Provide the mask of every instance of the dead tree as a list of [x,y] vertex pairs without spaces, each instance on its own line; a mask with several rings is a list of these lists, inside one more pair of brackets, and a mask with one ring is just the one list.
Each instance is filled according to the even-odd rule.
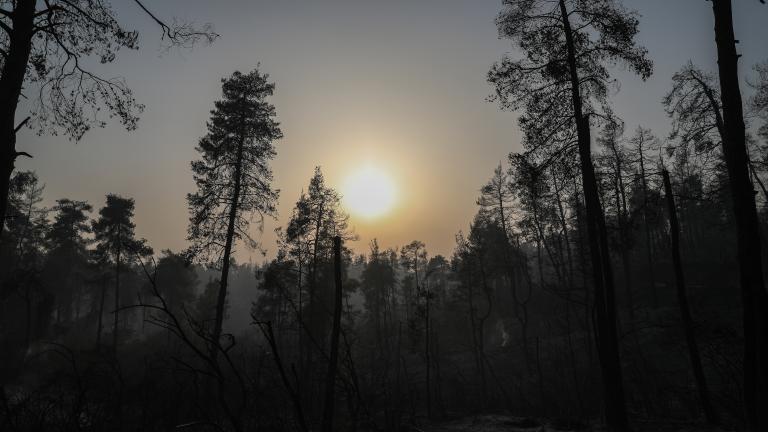
[[666,169],[662,169],[662,173],[670,226],[670,235],[677,296],[690,362],[703,412],[708,423],[713,424],[718,424],[719,420],[716,412],[711,402],[695,335],[694,324],[690,311],[685,283],[680,250],[680,229],[677,216],[677,212],[669,174]]

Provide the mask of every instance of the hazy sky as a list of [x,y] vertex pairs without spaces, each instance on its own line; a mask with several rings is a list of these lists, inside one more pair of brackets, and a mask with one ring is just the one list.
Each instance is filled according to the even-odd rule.
[[[20,159],[18,168],[35,170],[46,185],[46,204],[63,197],[90,201],[98,209],[109,192],[135,197],[137,234],[148,239],[155,250],[184,248],[187,222],[186,194],[194,188],[189,166],[214,100],[220,98],[220,79],[237,70],[247,71],[259,64],[277,85],[273,99],[285,137],[276,144],[278,155],[273,164],[276,187],[281,190],[278,221],[267,223],[262,240],[270,256],[275,252],[273,228],[283,224],[317,164],[322,166],[330,185],[340,187],[357,165],[369,163],[390,174],[398,187],[397,207],[388,215],[372,222],[352,216],[352,223],[361,239],[352,247],[365,252],[370,239],[377,236],[382,246],[402,245],[416,238],[425,242],[430,253],[452,254],[455,233],[466,229],[476,211],[475,200],[480,187],[509,152],[519,149],[519,134],[514,113],[501,112],[484,99],[493,91],[484,79],[488,68],[512,46],[499,38],[493,21],[502,3],[498,0],[313,0],[220,0],[151,0],[147,3],[158,15],[212,23],[221,37],[211,46],[201,46],[191,51],[163,53],[158,42],[159,30],[137,12],[132,2],[114,2],[125,24],[141,31],[142,51],[121,53],[120,60],[106,70],[104,75],[124,77],[146,108],[137,131],[125,132],[117,124],[90,132],[77,144],[60,137],[39,137],[28,131],[21,134],[16,148],[34,154],[34,160]],[[669,127],[660,102],[669,85],[671,75],[690,59],[713,70],[715,54],[711,4],[702,0],[628,0],[624,3],[642,13],[640,42],[647,47],[655,64],[654,76],[646,82],[618,70],[622,90],[613,97],[616,112],[626,120],[628,132],[641,123],[664,135]],[[768,58],[768,8],[753,0],[735,0],[736,26],[742,54],[741,74],[746,77],[754,63]],[[262,262],[261,254],[239,247],[239,260]]]

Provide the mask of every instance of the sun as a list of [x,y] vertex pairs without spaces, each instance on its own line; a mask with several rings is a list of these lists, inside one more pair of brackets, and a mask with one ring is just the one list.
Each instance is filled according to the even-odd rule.
[[356,215],[371,219],[380,217],[388,213],[394,206],[396,198],[396,186],[387,173],[371,165],[367,165],[350,174],[347,178],[343,188],[343,202],[350,212]]

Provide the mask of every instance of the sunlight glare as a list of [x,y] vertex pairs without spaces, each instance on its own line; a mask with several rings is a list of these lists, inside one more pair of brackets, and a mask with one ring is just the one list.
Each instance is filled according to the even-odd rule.
[[346,207],[354,214],[367,218],[375,218],[383,215],[391,210],[395,202],[396,188],[389,175],[376,167],[368,165],[360,168],[347,178],[343,191],[343,199]]

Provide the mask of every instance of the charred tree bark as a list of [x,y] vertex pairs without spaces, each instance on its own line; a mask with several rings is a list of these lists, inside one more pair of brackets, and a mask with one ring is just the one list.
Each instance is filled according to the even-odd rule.
[[703,411],[707,422],[711,424],[718,424],[719,420],[716,412],[712,406],[699,352],[695,336],[694,326],[689,307],[680,252],[680,229],[677,217],[677,212],[668,171],[664,169],[662,174],[670,224],[670,234],[677,295],[692,370]]
[[333,238],[334,258],[334,267],[335,289],[334,303],[333,322],[329,360],[325,386],[325,398],[322,422],[322,432],[334,432],[333,423],[335,400],[335,384],[337,371],[339,340],[341,328],[342,296],[341,247],[341,239],[338,235]]
[[744,346],[744,399],[747,428],[752,431],[762,431],[768,429],[768,370],[765,366],[768,361],[768,295],[764,282],[759,226],[754,196],[755,192],[749,177],[748,158],[746,144],[746,135],[738,72],[738,57],[733,24],[731,0],[713,0],[713,6],[724,128],[726,139],[723,144],[736,221],[738,261],[743,308]]

